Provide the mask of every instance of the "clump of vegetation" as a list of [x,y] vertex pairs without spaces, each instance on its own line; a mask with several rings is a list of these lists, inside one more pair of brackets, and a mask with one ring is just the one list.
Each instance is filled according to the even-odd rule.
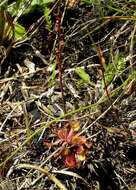
[[13,189],[60,189],[64,190],[79,189],[97,189],[101,190],[116,189],[132,189],[136,186],[135,171],[135,153],[136,147],[135,122],[136,114],[135,110],[136,94],[136,66],[135,62],[136,50],[136,30],[135,1],[131,1],[79,0],[38,0],[6,0],[0,3],[0,180],[0,187],[5,190],[7,185]]

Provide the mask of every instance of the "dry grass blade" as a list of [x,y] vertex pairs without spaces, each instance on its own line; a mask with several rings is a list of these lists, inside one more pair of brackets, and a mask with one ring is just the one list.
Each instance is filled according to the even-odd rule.
[[53,170],[52,172],[54,173],[67,175],[70,176],[75,177],[82,180],[89,188],[90,186],[90,185],[84,178],[77,174],[73,172],[64,170]]
[[12,39],[10,40],[14,39],[14,27],[13,20],[11,16],[8,12],[2,10],[1,12],[0,10],[0,29],[1,27],[0,32],[0,43],[3,44],[5,40],[9,40]]
[[27,164],[20,164],[16,167],[19,169],[23,168],[30,169],[38,170],[40,172],[46,174],[51,181],[53,181],[60,190],[67,190],[67,189],[54,175],[49,172],[47,168],[42,168],[37,165]]
[[[0,10],[0,52],[2,47],[4,48],[4,55],[2,55],[2,57],[0,59],[0,64],[2,65],[4,61],[9,54],[11,50],[13,41],[14,41],[15,32],[14,27],[13,20],[11,16],[8,12],[4,10]],[[8,44],[8,45],[5,49],[5,45]]]
[[101,19],[108,20],[114,20],[112,19],[117,20],[119,20],[117,19],[122,20],[136,20],[136,16],[106,16]]

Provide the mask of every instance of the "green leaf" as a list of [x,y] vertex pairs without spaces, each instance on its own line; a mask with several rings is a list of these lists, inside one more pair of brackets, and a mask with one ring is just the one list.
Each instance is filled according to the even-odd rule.
[[[114,65],[110,63],[107,65],[106,65],[104,74],[106,85],[109,85],[113,79],[116,73],[116,70]],[[102,84],[104,88],[104,81],[102,81],[103,83]]]
[[54,0],[33,0],[31,4],[31,6],[40,5],[42,6],[42,4],[48,4],[54,2]]
[[43,0],[43,3],[47,3],[45,4],[50,3],[54,2],[54,0]]
[[49,81],[49,86],[52,87],[56,82],[56,78],[57,72],[56,67],[56,63],[53,63],[50,68],[51,75]]
[[31,4],[31,6],[40,5],[42,3],[38,0],[33,0]]
[[22,38],[26,33],[26,32],[25,28],[18,23],[16,23],[15,26],[15,38],[16,40]]
[[81,0],[84,2],[88,4],[94,3],[98,2],[95,0]]
[[[125,59],[118,50],[117,52],[116,50],[114,58],[114,63],[110,63],[106,65],[105,66],[105,71],[104,73],[106,85],[109,85],[112,81],[115,76],[120,74],[125,68],[126,67],[126,63]],[[104,81],[102,81],[102,84],[104,88]]]
[[76,74],[86,83],[90,83],[90,78],[89,74],[87,74],[83,68],[79,67],[75,69]]
[[51,14],[51,10],[47,7],[45,7],[44,14],[46,22],[46,27],[47,25],[48,30],[51,30],[52,26],[52,22],[50,12]]
[[122,72],[125,68],[126,67],[126,63],[125,58],[121,57],[120,58],[118,61],[118,63],[116,67],[118,74]]

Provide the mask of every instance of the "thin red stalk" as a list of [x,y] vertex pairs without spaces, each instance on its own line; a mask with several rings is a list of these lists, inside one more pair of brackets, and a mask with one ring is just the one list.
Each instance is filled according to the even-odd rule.
[[61,22],[62,15],[60,11],[60,6],[58,6],[58,10],[56,18],[55,29],[56,35],[57,33],[58,44],[56,50],[56,61],[58,66],[59,74],[59,79],[60,83],[61,93],[63,104],[64,113],[66,113],[66,108],[64,94],[63,80],[63,76],[62,67],[63,56],[62,53],[63,55],[64,43],[64,36],[62,27]]

